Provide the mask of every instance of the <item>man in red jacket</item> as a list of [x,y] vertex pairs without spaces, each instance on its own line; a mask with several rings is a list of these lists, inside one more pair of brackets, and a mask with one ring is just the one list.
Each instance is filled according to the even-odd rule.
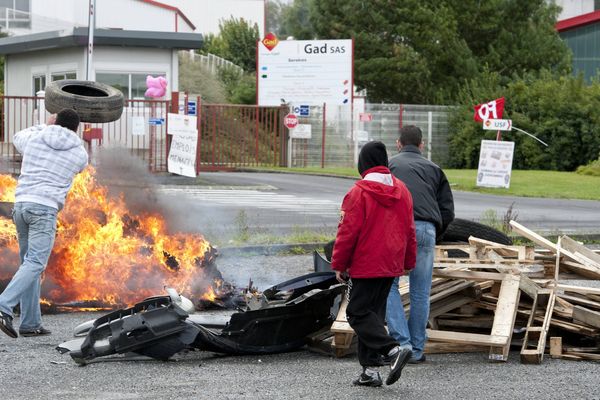
[[416,241],[411,194],[404,184],[390,173],[386,148],[382,142],[368,142],[362,149],[359,156],[358,169],[363,179],[357,182],[345,196],[341,209],[341,215],[332,256],[332,266],[339,282],[346,282],[349,276],[349,300],[347,311],[348,322],[358,336],[358,359],[364,370],[354,384],[364,386],[382,386],[382,381],[378,370],[383,364],[383,356],[390,359],[390,371],[385,384],[390,385],[399,380],[403,368],[411,357],[411,351],[401,347],[386,331],[385,322],[387,296],[394,279],[415,267],[416,259]]

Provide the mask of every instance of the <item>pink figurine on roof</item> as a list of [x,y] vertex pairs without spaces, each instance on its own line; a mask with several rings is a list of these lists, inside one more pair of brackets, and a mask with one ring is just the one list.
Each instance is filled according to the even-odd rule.
[[165,96],[167,85],[167,81],[164,76],[153,77],[149,74],[146,79],[146,83],[147,89],[145,93],[145,97],[157,98]]

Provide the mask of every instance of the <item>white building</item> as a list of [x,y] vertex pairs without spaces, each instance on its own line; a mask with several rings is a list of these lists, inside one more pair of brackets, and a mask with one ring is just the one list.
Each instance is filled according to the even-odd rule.
[[150,0],[96,0],[94,41],[90,74],[88,76],[88,38],[89,0],[0,0],[0,6],[4,6],[4,22],[12,36],[0,40],[0,54],[5,56],[4,80],[5,84],[4,95],[32,96],[45,87],[48,82],[61,79],[80,79],[99,81],[121,89],[127,99],[142,98],[146,88],[145,81],[147,75],[164,75],[169,83],[167,93],[178,90],[178,51],[202,48],[202,35],[194,32],[197,28],[186,15],[176,7]]
[[558,18],[559,21],[570,18],[585,14],[590,13],[596,10],[600,4],[597,4],[600,2],[593,0],[549,0],[556,4],[556,5],[560,6],[562,10]]
[[[96,26],[100,28],[180,32],[219,33],[219,21],[231,18],[243,18],[253,24],[257,24],[262,36],[265,20],[265,0],[125,0],[96,0]],[[18,35],[76,27],[88,26],[89,0],[0,0],[0,27],[12,35]]]

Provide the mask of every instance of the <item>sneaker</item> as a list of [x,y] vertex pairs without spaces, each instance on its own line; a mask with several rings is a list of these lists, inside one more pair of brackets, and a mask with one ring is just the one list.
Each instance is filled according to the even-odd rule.
[[361,386],[378,387],[382,386],[382,380],[380,375],[379,372],[374,373],[376,374],[371,375],[367,374],[364,372],[359,376],[359,378],[353,381],[353,385],[357,386]]
[[404,348],[397,347],[396,349],[398,349],[394,355],[393,353],[393,360],[390,366],[390,372],[386,380],[386,385],[391,385],[396,382],[397,382],[401,375],[402,370],[409,360],[412,355],[412,351],[408,349]]
[[416,359],[418,358],[411,357],[408,362],[408,364],[420,364],[425,362],[426,361],[426,357],[424,353],[420,358]]
[[12,322],[13,318],[9,316],[9,315],[5,313],[0,311],[0,330],[1,330],[10,337],[12,338],[16,338],[19,336],[18,335],[12,324]]
[[41,328],[26,330],[19,330],[19,334],[24,337],[32,337],[37,336],[50,335],[51,331],[46,329],[42,327],[39,327]]

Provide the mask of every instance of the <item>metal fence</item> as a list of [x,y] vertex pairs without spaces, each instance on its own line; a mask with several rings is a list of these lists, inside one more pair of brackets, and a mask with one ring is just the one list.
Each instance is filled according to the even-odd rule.
[[[167,114],[170,109],[170,102],[158,100],[127,100],[120,119],[109,123],[80,124],[78,133],[85,141],[93,161],[95,151],[100,146],[107,148],[114,147],[128,149],[133,155],[146,161],[150,171],[162,171],[166,170],[168,150],[167,145]],[[44,97],[29,97],[4,96],[0,97],[2,113],[0,117],[0,166],[2,170],[13,173],[19,172],[21,157],[12,144],[15,133],[26,128],[46,121],[49,114],[44,108]],[[134,125],[142,128],[134,130]]]
[[[197,97],[196,102],[198,138],[196,171],[227,169],[246,166],[329,167],[354,167],[361,147],[368,141],[379,140],[386,144],[390,156],[395,154],[399,127],[411,124],[419,126],[423,130],[425,145],[424,155],[444,167],[448,159],[448,138],[447,108],[442,106],[383,104],[365,104],[358,99],[353,106],[320,106],[302,107],[291,105],[276,107],[263,107],[248,105],[225,105],[205,104]],[[127,100],[121,119],[110,123],[98,124],[82,124],[79,133],[86,142],[93,162],[96,149],[115,147],[128,149],[132,155],[145,161],[151,171],[166,172],[170,140],[167,113],[172,112],[188,112],[189,99],[174,92],[171,100]],[[2,96],[0,122],[0,169],[14,173],[19,170],[20,156],[11,143],[15,133],[32,125],[45,121],[48,115],[40,97]],[[284,117],[289,111],[296,114],[304,135],[298,135],[300,128],[288,129],[283,126]]]
[[[351,167],[355,165],[360,148],[368,141],[376,140],[381,141],[386,145],[390,156],[396,153],[396,141],[400,127],[408,125],[417,125],[422,129],[425,144],[424,155],[443,167],[448,162],[448,106],[386,104],[365,104],[357,103],[353,110],[348,106],[312,106],[308,108],[308,115],[299,116],[299,125],[310,125],[310,138],[292,138],[288,146],[290,155],[288,162],[289,167]],[[307,113],[306,108],[291,104],[292,111]]]

